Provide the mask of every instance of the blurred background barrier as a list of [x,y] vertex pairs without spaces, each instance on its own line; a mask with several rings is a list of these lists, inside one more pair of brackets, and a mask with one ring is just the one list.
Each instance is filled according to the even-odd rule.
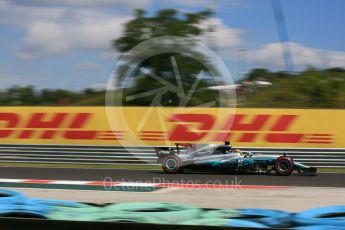
[[[290,213],[283,211],[277,210],[253,208],[243,209],[205,209],[189,205],[174,203],[145,202],[133,203],[93,204],[87,204],[60,200],[38,199],[31,199],[19,193],[6,190],[0,190],[0,194],[4,194],[5,197],[10,197],[17,198],[4,203],[0,203],[0,226],[9,221],[6,217],[21,221],[25,218],[30,225],[32,219],[45,219],[53,222],[57,220],[62,221],[72,221],[71,223],[65,222],[65,226],[73,225],[76,222],[88,222],[93,226],[97,221],[102,227],[102,222],[129,223],[139,223],[143,225],[141,229],[145,229],[146,224],[152,224],[166,226],[176,226],[176,229],[193,229],[192,226],[213,226],[234,227],[257,228],[287,228],[294,227],[303,229],[307,227],[321,229],[328,227],[339,228],[344,226],[345,216],[345,206],[333,206],[310,209],[299,213]],[[172,229],[170,228],[159,228],[162,229]]]
[[[157,158],[152,147],[132,147],[110,146],[87,146],[65,145],[12,145],[0,144],[0,163],[49,163],[97,165],[110,165],[127,164],[131,165],[152,164],[156,164]],[[238,147],[245,151],[251,151],[255,153],[266,155],[278,154],[279,155],[286,154],[293,157],[297,161],[311,166],[322,167],[334,167],[345,168],[345,149],[341,149],[289,148],[258,148]]]

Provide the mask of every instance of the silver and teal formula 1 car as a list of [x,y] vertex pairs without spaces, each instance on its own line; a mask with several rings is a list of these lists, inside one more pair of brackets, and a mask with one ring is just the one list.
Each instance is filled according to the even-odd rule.
[[187,169],[202,170],[214,170],[243,173],[263,173],[272,174],[274,171],[277,175],[284,176],[288,176],[294,171],[301,173],[313,175],[317,175],[318,170],[314,167],[310,167],[294,161],[293,158],[285,155],[282,156],[253,154],[252,152],[242,152],[241,150],[232,148],[232,147],[228,141],[223,145],[212,145],[175,144],[177,146],[160,146],[154,147],[158,159],[158,163],[162,164],[162,168],[166,173],[173,174],[180,173]]

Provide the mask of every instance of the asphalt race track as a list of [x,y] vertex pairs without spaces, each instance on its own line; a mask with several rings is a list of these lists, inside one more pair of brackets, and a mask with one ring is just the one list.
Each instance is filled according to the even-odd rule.
[[195,172],[171,175],[166,174],[159,170],[131,170],[109,169],[80,169],[58,168],[4,167],[0,167],[0,178],[13,179],[35,179],[58,180],[69,180],[102,181],[107,177],[110,177],[113,181],[165,183],[220,184],[229,184],[236,183],[242,185],[265,185],[286,186],[331,187],[345,187],[345,174],[341,173],[321,173],[317,176],[311,176],[295,174],[284,177],[272,175],[239,175],[220,173],[203,173]]

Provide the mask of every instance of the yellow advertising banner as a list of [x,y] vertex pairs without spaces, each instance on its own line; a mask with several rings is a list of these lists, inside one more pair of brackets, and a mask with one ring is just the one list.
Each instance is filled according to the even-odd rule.
[[283,109],[259,109],[195,108],[130,107],[1,107],[0,114],[0,140],[2,144],[40,144],[83,145],[143,146],[166,145],[172,145],[176,143],[220,143],[226,140],[230,140],[234,146],[254,147],[339,148],[345,148],[345,110]]

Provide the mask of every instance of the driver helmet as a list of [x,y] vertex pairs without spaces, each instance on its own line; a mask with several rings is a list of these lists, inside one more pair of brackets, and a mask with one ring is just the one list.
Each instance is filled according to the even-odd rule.
[[225,141],[224,144],[230,147],[231,149],[232,147],[232,146],[230,142],[231,141]]

